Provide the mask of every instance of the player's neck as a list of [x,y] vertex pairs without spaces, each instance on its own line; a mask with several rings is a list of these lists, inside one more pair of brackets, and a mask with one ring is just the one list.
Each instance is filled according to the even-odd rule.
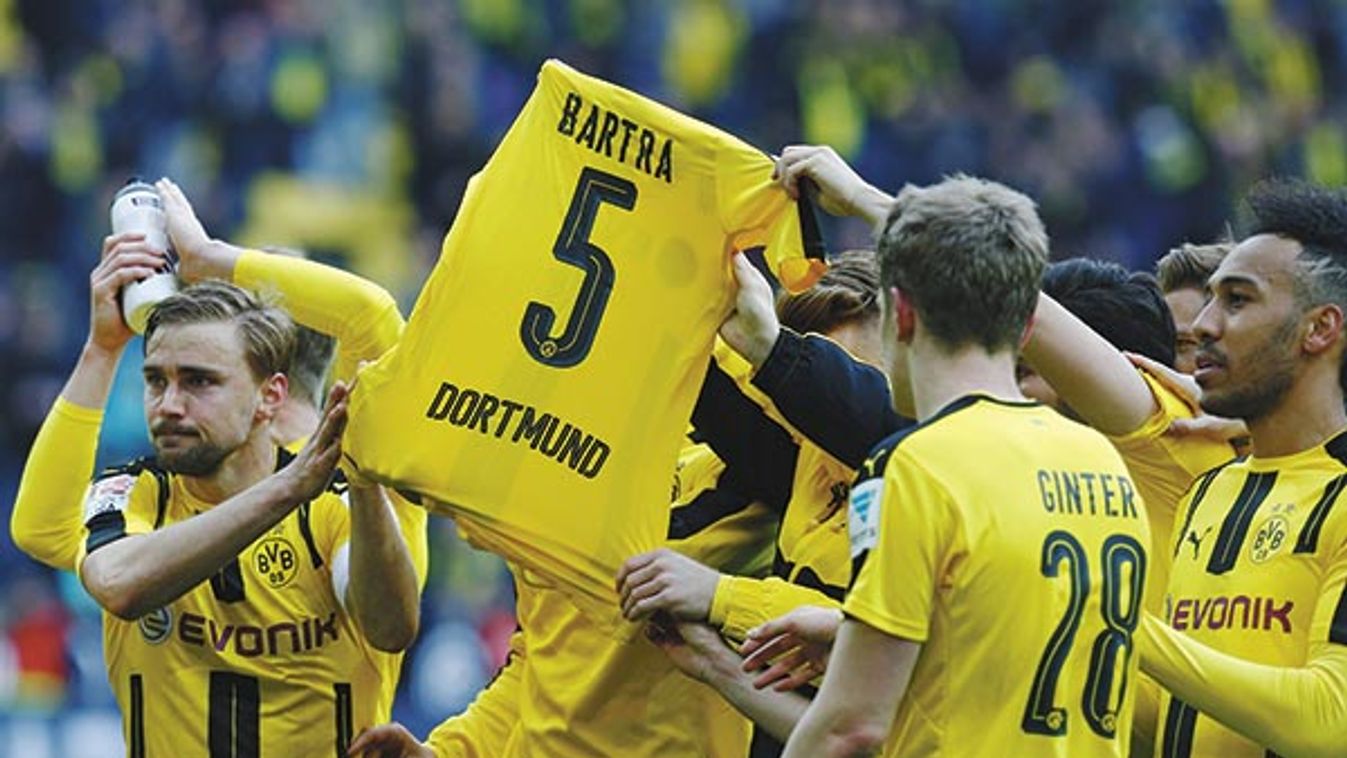
[[192,496],[205,503],[218,504],[259,482],[275,470],[276,462],[276,445],[272,439],[269,424],[256,427],[245,443],[228,455],[214,474],[201,477],[183,477],[184,486]]
[[317,427],[321,419],[319,411],[310,404],[291,396],[280,408],[272,422],[272,437],[279,446],[286,446],[310,436]]
[[928,340],[917,339],[910,348],[908,368],[918,421],[927,420],[955,399],[972,394],[984,394],[995,398],[1024,401],[1015,379],[1013,351],[1005,351],[991,355],[977,345],[950,351]]
[[1254,456],[1261,458],[1280,457],[1304,451],[1321,445],[1347,425],[1347,413],[1343,406],[1343,396],[1335,371],[1299,376],[1274,409],[1263,417],[1248,421]]

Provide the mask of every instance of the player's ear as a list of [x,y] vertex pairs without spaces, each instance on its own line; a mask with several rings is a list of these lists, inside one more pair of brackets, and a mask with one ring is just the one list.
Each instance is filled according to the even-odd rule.
[[1302,350],[1312,355],[1317,355],[1330,349],[1338,343],[1343,334],[1344,312],[1335,304],[1325,304],[1312,310],[1309,315],[1308,328],[1302,341]]
[[274,418],[288,398],[288,377],[283,373],[277,372],[263,380],[258,389],[260,402],[255,415],[255,420],[262,421],[270,421]]

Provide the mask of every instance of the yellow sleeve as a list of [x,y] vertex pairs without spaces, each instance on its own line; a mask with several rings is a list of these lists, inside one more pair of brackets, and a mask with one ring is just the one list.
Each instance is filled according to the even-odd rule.
[[860,563],[843,606],[844,613],[884,633],[915,642],[926,642],[936,599],[936,590],[949,570],[957,528],[957,518],[946,492],[900,450],[893,451],[881,478],[868,479],[852,487],[849,522],[853,563]]
[[276,294],[298,323],[335,338],[339,344],[331,376],[338,380],[347,380],[354,376],[359,362],[377,359],[400,338],[404,321],[392,296],[380,286],[343,270],[294,257],[248,250],[238,259],[233,276],[235,284],[256,291]]
[[1158,618],[1146,613],[1138,635],[1143,670],[1154,677],[1176,697],[1277,754],[1313,758],[1341,755],[1342,746],[1347,743],[1347,647],[1334,643],[1313,643],[1308,661],[1301,667],[1278,667],[1253,663],[1216,651],[1164,625]]
[[800,292],[812,286],[827,269],[817,231],[812,224],[802,222],[801,209],[772,178],[773,163],[767,155],[738,140],[729,140],[717,157],[717,178],[722,224],[731,235],[732,244],[739,250],[765,245],[766,261],[783,286],[792,292]]
[[728,637],[738,640],[745,639],[749,630],[765,622],[783,615],[803,605],[841,607],[840,603],[818,590],[789,582],[777,577],[758,579],[749,577],[722,575],[716,587],[708,619],[709,623],[718,627]]
[[1194,418],[1200,411],[1144,370],[1137,369],[1154,396],[1158,406],[1157,411],[1139,427],[1128,434],[1111,438],[1135,480],[1145,483],[1150,493],[1144,497],[1148,509],[1164,508],[1172,514],[1185,492],[1201,474],[1230,461],[1237,454],[1229,444],[1196,437],[1173,437],[1166,433],[1174,419]]
[[103,410],[81,407],[58,397],[37,433],[23,471],[11,517],[11,535],[15,544],[31,557],[57,569],[74,570],[80,549],[84,521],[81,507],[94,466],[97,442],[103,416]]
[[167,496],[161,494],[161,487],[168,487],[167,478],[162,478],[139,461],[124,466],[111,468],[100,473],[88,487],[82,510],[83,526],[81,530],[72,569],[79,575],[84,560],[89,553],[105,545],[129,535],[148,533],[155,528],[162,515],[161,507]]
[[510,639],[510,653],[506,663],[494,679],[474,700],[465,711],[442,722],[430,734],[425,743],[438,758],[492,758],[503,755],[511,732],[519,719],[519,703],[522,696],[522,675],[524,648],[523,633],[518,631]]

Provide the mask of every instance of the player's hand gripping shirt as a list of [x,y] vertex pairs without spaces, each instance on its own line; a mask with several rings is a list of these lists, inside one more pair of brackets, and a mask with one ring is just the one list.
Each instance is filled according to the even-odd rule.
[[[349,515],[343,496],[331,488],[290,514],[209,579],[169,604],[133,622],[103,613],[104,654],[110,684],[118,700],[129,757],[341,756],[358,730],[389,720],[393,688],[383,686],[390,657],[371,648],[339,600],[345,589],[334,573],[337,555],[349,538]],[[212,506],[193,499],[179,478],[144,461],[102,473],[91,487],[86,506],[86,540],[78,560],[124,535],[148,532],[188,518]],[[290,454],[281,452],[278,467]]]
[[843,609],[851,617],[888,634],[923,644],[913,676],[894,720],[884,754],[908,756],[1126,756],[1131,718],[1131,682],[1138,666],[1131,639],[1141,615],[1149,541],[1145,509],[1118,454],[1102,435],[1033,403],[1009,403],[975,395],[957,400],[930,420],[881,442],[862,469],[850,502],[852,552],[858,568]]
[[[1171,628],[1217,650],[1253,663],[1279,667],[1313,666],[1317,657],[1342,659],[1341,650],[1347,643],[1347,516],[1339,500],[1347,481],[1347,433],[1341,433],[1324,445],[1283,458],[1249,458],[1235,462],[1201,477],[1180,507],[1165,616]],[[1237,758],[1273,754],[1167,693],[1162,701],[1156,755],[1171,758],[1202,756]],[[1261,692],[1229,691],[1229,698],[1247,700],[1275,690],[1271,676]],[[1338,704],[1347,692],[1341,664],[1334,663]],[[1303,725],[1290,721],[1282,726],[1288,730],[1303,730],[1311,722],[1309,715]],[[1317,710],[1319,703],[1303,702],[1300,707]]]
[[668,481],[718,327],[731,306],[734,286],[729,257],[733,250],[764,244],[781,281],[792,287],[808,286],[823,266],[803,258],[798,208],[771,179],[772,161],[741,141],[631,92],[586,76],[552,60],[542,67],[536,90],[482,172],[475,177],[398,346],[362,374],[352,397],[347,449],[364,472],[448,506],[471,540],[610,605],[613,574],[624,559],[661,545],[667,522]]
[[[660,650],[643,639],[619,640],[563,594],[528,570],[515,566],[517,610],[521,631],[512,640],[511,659],[465,713],[442,722],[427,738],[438,756],[490,756],[494,758],[587,758],[591,756],[718,756],[741,758],[748,753],[749,723],[715,691],[679,673]],[[738,479],[705,444],[686,446],[680,453],[674,483],[668,546],[701,562],[724,570],[765,571],[771,560],[771,535],[775,530],[775,513],[726,487]]]

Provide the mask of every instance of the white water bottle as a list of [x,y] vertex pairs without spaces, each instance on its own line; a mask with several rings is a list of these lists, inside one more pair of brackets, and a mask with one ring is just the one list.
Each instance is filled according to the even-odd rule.
[[134,177],[115,196],[110,210],[112,233],[119,234],[130,232],[144,234],[147,245],[166,252],[167,263],[151,276],[124,286],[120,294],[122,315],[128,327],[138,334],[143,335],[152,306],[178,291],[176,272],[177,259],[170,246],[167,234],[167,221],[161,198],[154,187]]

